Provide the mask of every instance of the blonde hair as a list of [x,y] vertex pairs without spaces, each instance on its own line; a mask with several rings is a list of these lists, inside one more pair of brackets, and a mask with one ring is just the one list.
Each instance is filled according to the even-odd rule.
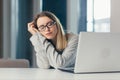
[[[56,26],[58,30],[56,37],[56,41],[55,44],[56,42],[55,46],[58,51],[63,51],[61,50],[65,49],[65,46],[66,48],[68,41],[67,43],[67,38],[63,29],[63,27],[59,19],[52,13],[47,11],[44,11],[40,13],[35,16],[34,21],[35,26],[38,26],[37,25],[37,21],[39,17],[47,16],[47,17],[56,22]],[[36,28],[37,28],[38,27],[36,27]]]

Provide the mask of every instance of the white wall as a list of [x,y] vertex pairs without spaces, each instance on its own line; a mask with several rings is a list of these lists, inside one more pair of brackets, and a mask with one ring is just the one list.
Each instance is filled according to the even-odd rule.
[[10,0],[3,0],[3,58],[7,58],[6,59],[10,57],[11,56],[11,52],[10,43],[11,42],[10,39],[11,36],[10,31],[11,28],[10,23],[10,17],[8,17],[12,15],[10,13],[11,7],[10,2],[11,4]]
[[67,28],[68,32],[72,32],[76,34],[77,34],[78,23],[79,19],[79,0],[67,0]]
[[33,0],[33,16],[34,16],[42,11],[42,1],[44,0]]
[[110,30],[112,31],[110,32],[120,32],[120,8],[119,10],[120,4],[120,0],[111,0],[111,23],[110,27],[111,26]]

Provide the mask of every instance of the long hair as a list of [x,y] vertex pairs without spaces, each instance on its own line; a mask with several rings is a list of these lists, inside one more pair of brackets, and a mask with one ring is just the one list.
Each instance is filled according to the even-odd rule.
[[56,37],[56,41],[55,44],[56,42],[55,46],[58,51],[62,51],[64,48],[65,50],[65,48],[67,45],[67,38],[63,29],[63,27],[59,19],[52,13],[47,11],[44,11],[40,13],[35,16],[33,21],[37,29],[37,22],[38,18],[46,16],[47,17],[56,22],[56,26],[58,31]]

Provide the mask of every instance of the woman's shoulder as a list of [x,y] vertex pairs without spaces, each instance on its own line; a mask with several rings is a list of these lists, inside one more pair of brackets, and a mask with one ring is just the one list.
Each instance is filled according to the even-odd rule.
[[78,34],[77,34],[70,32],[71,33],[66,33],[66,34],[68,41],[72,39],[78,39]]

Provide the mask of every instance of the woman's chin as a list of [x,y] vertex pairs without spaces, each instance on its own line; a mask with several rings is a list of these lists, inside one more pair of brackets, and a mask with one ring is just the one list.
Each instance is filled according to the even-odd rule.
[[48,36],[45,38],[49,39],[53,39],[53,37],[52,36]]

